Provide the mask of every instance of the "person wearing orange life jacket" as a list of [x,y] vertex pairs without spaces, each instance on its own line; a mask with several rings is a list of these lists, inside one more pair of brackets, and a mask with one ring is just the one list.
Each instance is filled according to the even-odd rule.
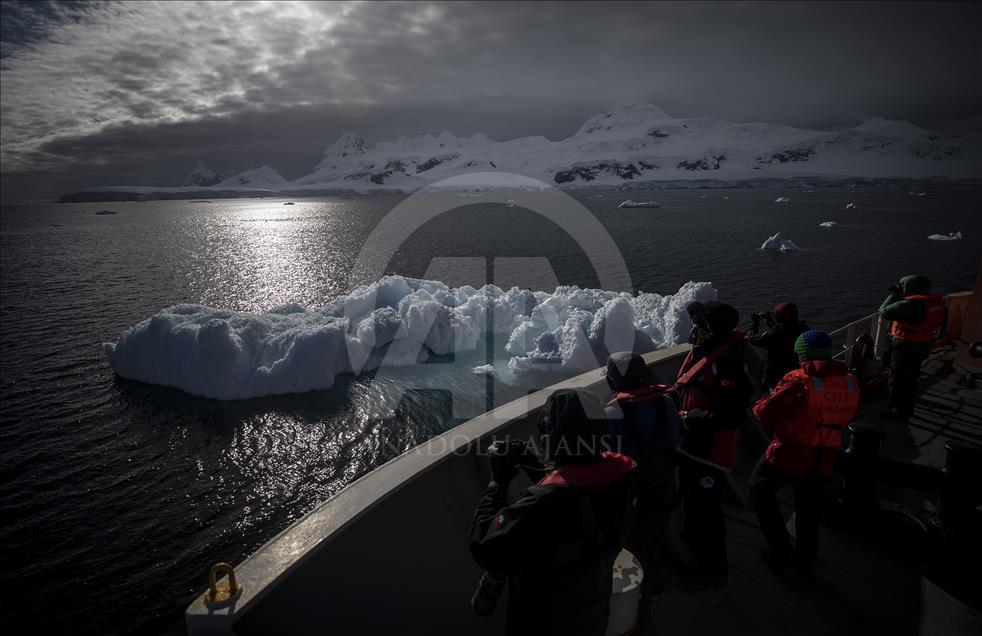
[[947,319],[947,315],[942,296],[930,292],[931,284],[928,278],[920,275],[911,275],[901,278],[899,284],[890,288],[891,294],[880,306],[879,313],[882,318],[894,321],[884,357],[884,362],[891,370],[889,385],[891,410],[883,415],[896,419],[905,420],[913,413],[921,365],[934,344]]
[[[833,468],[842,439],[842,429],[854,418],[860,399],[858,379],[848,371],[844,363],[832,359],[833,342],[827,333],[809,330],[798,338],[794,348],[801,361],[800,368],[786,373],[772,394],[761,399],[753,407],[754,415],[773,432],[773,439],[750,476],[750,489],[760,527],[769,545],[761,550],[765,560],[773,566],[793,565],[805,573],[813,566],[817,554],[821,505],[825,481]],[[790,482],[795,487],[796,546],[792,548],[776,496],[777,490]]]
[[725,588],[728,578],[725,525],[721,504],[721,497],[725,472],[733,467],[741,430],[754,388],[746,371],[743,334],[736,328],[740,318],[737,310],[728,304],[713,301],[692,303],[686,308],[693,325],[689,340],[693,348],[683,363],[677,381],[680,411],[683,418],[682,440],[679,445],[679,489],[683,498],[684,520],[681,536],[708,576],[700,582],[683,583],[691,589]]

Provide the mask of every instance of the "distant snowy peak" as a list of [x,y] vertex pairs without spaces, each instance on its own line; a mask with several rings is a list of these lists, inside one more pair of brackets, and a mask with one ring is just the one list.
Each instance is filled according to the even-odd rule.
[[236,187],[265,188],[281,188],[289,183],[273,169],[266,164],[260,168],[252,169],[225,180],[218,184],[218,187]]
[[360,135],[353,133],[346,133],[326,149],[324,153],[325,160],[329,158],[339,158],[352,157],[365,153],[365,141]]
[[196,186],[209,186],[217,184],[223,180],[222,176],[214,172],[199,160],[194,168],[184,181],[183,187]]
[[640,124],[672,119],[664,110],[648,102],[637,102],[613,110],[609,112],[595,115],[589,118],[579,130],[576,135],[603,132],[630,127],[634,127]]

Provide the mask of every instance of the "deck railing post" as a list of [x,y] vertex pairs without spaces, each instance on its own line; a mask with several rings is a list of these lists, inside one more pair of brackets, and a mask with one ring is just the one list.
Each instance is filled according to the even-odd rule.
[[874,355],[878,358],[882,357],[885,339],[885,322],[877,313],[873,318],[874,348]]

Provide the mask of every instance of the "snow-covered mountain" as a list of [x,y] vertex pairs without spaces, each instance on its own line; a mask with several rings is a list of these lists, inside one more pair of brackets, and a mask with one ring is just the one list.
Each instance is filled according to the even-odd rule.
[[[936,134],[903,121],[871,119],[858,126],[838,131],[820,131],[766,123],[733,123],[717,119],[675,119],[655,105],[643,101],[590,117],[574,135],[556,142],[540,136],[496,142],[479,133],[464,138],[445,132],[377,143],[371,148],[359,134],[347,133],[327,148],[311,173],[288,183],[267,166],[219,182],[209,189],[265,189],[292,196],[343,191],[413,191],[450,177],[476,173],[515,173],[562,189],[589,186],[616,187],[695,183],[776,182],[811,178],[831,182],[853,178],[977,178],[982,176],[982,140],[976,135]],[[146,193],[177,197],[176,189],[142,189]],[[490,179],[499,188],[502,180]]]
[[214,172],[199,160],[191,173],[187,176],[182,185],[185,187],[194,186],[211,186],[219,183],[223,180],[222,176]]
[[215,185],[216,189],[238,188],[243,187],[267,189],[280,189],[289,183],[272,168],[267,165],[264,165],[258,168],[252,169],[229,178]]

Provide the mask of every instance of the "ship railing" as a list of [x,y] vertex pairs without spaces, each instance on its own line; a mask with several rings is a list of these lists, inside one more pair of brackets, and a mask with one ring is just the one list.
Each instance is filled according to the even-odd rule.
[[833,357],[837,359],[844,359],[847,355],[849,350],[860,335],[867,334],[872,338],[874,345],[874,354],[881,358],[888,330],[888,321],[880,317],[878,313],[873,313],[869,315],[847,324],[830,332],[829,335],[835,340],[841,339],[841,348]]

